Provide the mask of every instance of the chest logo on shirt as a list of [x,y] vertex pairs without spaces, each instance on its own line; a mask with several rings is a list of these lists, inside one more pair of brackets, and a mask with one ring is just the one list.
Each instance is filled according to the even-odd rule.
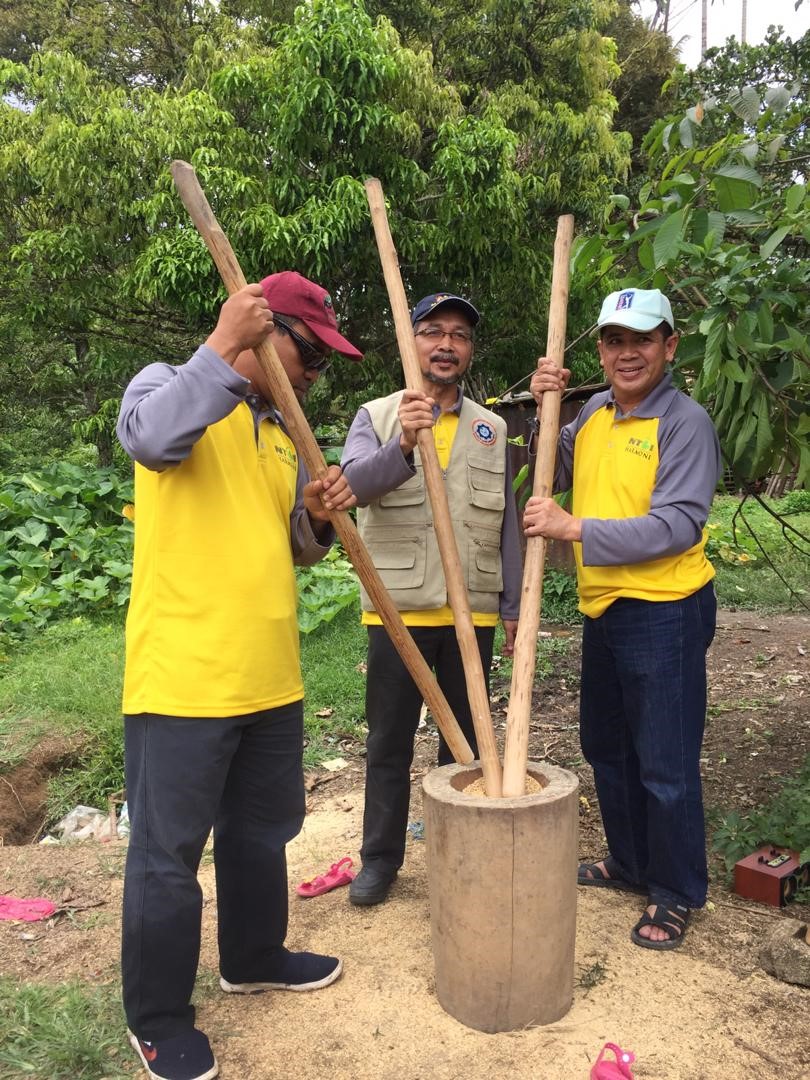
[[636,438],[628,438],[625,448],[625,452],[641,457],[649,461],[655,448],[655,444],[649,440]]
[[295,452],[284,446],[278,444],[274,444],[275,451],[280,460],[290,467],[295,468],[297,467],[297,456]]
[[493,426],[485,420],[475,420],[472,425],[472,429],[475,439],[484,445],[489,446],[494,445],[497,439],[497,434]]

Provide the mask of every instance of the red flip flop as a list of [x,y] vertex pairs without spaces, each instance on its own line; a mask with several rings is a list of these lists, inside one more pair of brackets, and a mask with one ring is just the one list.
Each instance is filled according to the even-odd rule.
[[332,865],[326,874],[317,876],[312,881],[300,883],[295,889],[299,896],[306,898],[315,897],[340,886],[348,884],[355,878],[355,872],[351,868],[353,861],[350,857],[345,857],[338,862]]
[[[590,1075],[591,1080],[633,1080],[633,1074],[630,1067],[635,1060],[635,1056],[632,1051],[624,1051],[614,1043],[605,1043],[596,1061],[592,1067]],[[610,1051],[615,1055],[616,1061],[609,1060],[604,1056]]]

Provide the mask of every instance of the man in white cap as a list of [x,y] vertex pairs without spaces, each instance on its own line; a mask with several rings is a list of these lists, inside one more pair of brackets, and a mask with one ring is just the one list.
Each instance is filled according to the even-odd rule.
[[[572,514],[549,498],[530,498],[524,517],[525,533],[574,542],[581,610],[584,614],[580,724],[582,750],[593,769],[609,854],[598,862],[579,866],[578,884],[647,894],[647,909],[630,934],[635,944],[652,949],[670,949],[682,943],[690,910],[704,905],[708,884],[699,760],[706,712],[706,651],[714,635],[716,610],[712,567],[705,554],[704,526],[722,469],[717,435],[707,412],[674,386],[668,369],[679,344],[669,300],[659,291],[629,288],[607,296],[599,315],[598,355],[611,389],[593,396],[560,435],[555,490],[573,489]],[[571,375],[542,357],[530,385],[539,409],[543,392],[564,389]]]

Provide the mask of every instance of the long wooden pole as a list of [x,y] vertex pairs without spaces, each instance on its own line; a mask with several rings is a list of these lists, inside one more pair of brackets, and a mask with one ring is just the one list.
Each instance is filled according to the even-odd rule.
[[[504,797],[522,796],[525,791],[532,690],[536,665],[537,637],[539,625],[546,546],[544,537],[528,537],[522,583],[520,617],[515,644],[505,746],[503,786]],[[570,214],[559,217],[555,242],[546,354],[559,367],[563,367],[569,285],[569,262],[575,221]],[[561,393],[557,391],[543,394],[538,445],[532,494],[542,497],[551,497],[559,427]]]
[[[380,578],[351,518],[346,512],[332,511],[329,516],[358,575],[374,604],[393,643],[427,703],[456,761],[468,765],[473,759],[472,751],[430,669],[419,651]],[[219,225],[200,186],[193,168],[186,162],[174,161],[170,169],[180,197],[212,256],[230,295],[248,284],[229,242]],[[253,350],[269,384],[274,401],[311,476],[320,479],[326,474],[327,465],[297,400],[274,346],[268,338]]]
[[[432,431],[425,428],[417,431],[417,442],[432,510],[434,525],[463,666],[467,690],[483,773],[485,793],[493,798],[501,795],[502,775],[491,717],[489,698],[446,492]],[[365,184],[376,240],[395,324],[397,339],[408,389],[423,390],[423,377],[415,343],[409,310],[399,268],[398,258],[389,227],[381,183],[370,177]]]

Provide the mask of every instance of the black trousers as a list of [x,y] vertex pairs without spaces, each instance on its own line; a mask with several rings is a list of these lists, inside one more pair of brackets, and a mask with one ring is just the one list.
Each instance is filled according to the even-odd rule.
[[[362,862],[384,872],[399,870],[404,860],[410,792],[410,769],[414,752],[414,740],[423,699],[384,628],[370,626],[367,667],[366,720],[368,727]],[[433,670],[450,707],[477,757],[477,747],[461,658],[454,626],[410,628],[414,641],[428,664]],[[482,665],[488,684],[494,643],[495,627],[475,627]],[[451,752],[440,733],[438,764],[443,765],[454,761]]]
[[285,845],[300,831],[306,810],[302,766],[303,736],[303,705],[300,701],[279,708],[231,718],[182,718],[147,713],[125,717],[125,759],[127,796],[131,827],[125,874],[122,937],[123,997],[128,1026],[140,1039],[167,1039],[194,1026],[194,1009],[190,1004],[199,958],[203,896],[196,875],[206,841],[213,827],[218,913],[218,939],[221,975],[231,982],[263,981],[267,958],[282,946],[287,933],[288,897]]

